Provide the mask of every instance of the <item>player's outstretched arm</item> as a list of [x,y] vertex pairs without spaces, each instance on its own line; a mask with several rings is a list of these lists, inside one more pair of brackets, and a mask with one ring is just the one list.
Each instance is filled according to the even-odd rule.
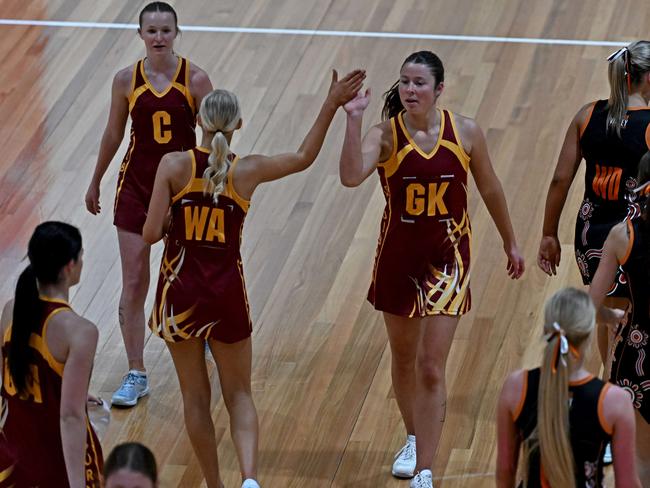
[[243,198],[250,198],[255,188],[261,183],[275,180],[306,169],[314,162],[323,144],[326,135],[337,109],[353,98],[362,87],[366,72],[362,70],[354,70],[339,80],[337,73],[334,69],[328,94],[314,123],[296,152],[269,156],[253,154],[242,158],[235,168],[234,184],[237,191]]

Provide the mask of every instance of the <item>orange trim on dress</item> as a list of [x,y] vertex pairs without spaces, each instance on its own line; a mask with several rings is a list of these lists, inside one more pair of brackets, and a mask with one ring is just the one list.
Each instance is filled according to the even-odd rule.
[[242,209],[246,214],[250,206],[250,200],[246,200],[246,199],[239,195],[234,186],[234,171],[236,166],[239,161],[239,157],[235,155],[235,157],[231,163],[226,178],[226,185],[224,195],[230,198],[236,202]]
[[150,82],[146,74],[146,70],[144,68],[144,63],[145,57],[142,61],[141,68],[141,74],[146,85],[153,94],[158,98],[162,98],[171,90],[175,83],[177,79],[181,69],[183,58],[178,57],[178,61],[177,65],[176,70],[169,84],[162,92],[158,92],[155,88]]
[[436,108],[440,116],[440,124],[438,137],[435,145],[429,154],[422,150],[413,139],[408,130],[403,119],[403,112],[398,113],[398,120],[402,130],[405,136],[410,144],[420,155],[426,159],[431,159],[437,152],[443,138],[444,131],[445,127],[445,118],[442,110]]
[[459,131],[458,131],[453,112],[446,110],[449,116],[453,133],[456,140],[456,144],[460,150],[461,154],[465,157],[468,163],[471,158],[466,152],[463,147],[462,142]]
[[648,124],[647,128],[646,126],[645,137],[646,145],[649,150],[650,150],[650,124]]
[[528,377],[529,371],[524,369],[523,383],[521,395],[518,403],[515,409],[512,413],[512,418],[515,423],[517,421],[524,407],[525,401],[527,395],[528,381]]
[[579,380],[571,381],[569,381],[569,386],[581,386],[588,383],[589,382],[594,378],[594,375],[590,374],[586,376],[586,377]]
[[604,408],[604,400],[607,393],[612,383],[605,383],[600,393],[598,403],[598,416],[600,424],[603,429],[607,434],[612,435],[613,433],[613,426],[609,424],[605,418],[603,410]]
[[589,122],[592,116],[592,114],[596,104],[596,101],[592,102],[592,103],[585,120],[581,125],[579,129],[579,138],[581,138],[583,134],[586,129]]
[[624,265],[629,258],[632,251],[633,246],[634,242],[634,228],[631,219],[626,219],[629,240],[625,255],[619,264]]

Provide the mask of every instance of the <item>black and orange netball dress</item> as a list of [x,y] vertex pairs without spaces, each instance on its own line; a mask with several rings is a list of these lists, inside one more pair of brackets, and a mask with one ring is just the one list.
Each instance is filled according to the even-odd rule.
[[[603,487],[603,454],[606,444],[611,441],[613,429],[603,417],[602,406],[609,384],[590,375],[582,381],[569,383],[569,392],[571,400],[569,411],[570,439],[575,465],[576,487]],[[524,388],[518,410],[514,414],[513,419],[523,439],[528,439],[537,428],[538,404],[538,395],[541,372],[539,368],[525,372]],[[533,449],[528,468],[527,480],[529,488],[543,488],[549,486],[543,475],[543,468],[540,461],[539,447]]]
[[[638,186],[636,180],[639,160],[650,149],[650,107],[629,108],[621,126],[621,138],[613,131],[607,131],[608,100],[599,100],[592,104],[589,115],[580,132],[580,144],[582,155],[586,162],[584,198],[577,216],[575,231],[575,251],[576,259],[584,284],[590,284],[595,274],[601,257],[604,243],[612,227],[627,217],[632,218],[640,213],[633,190]],[[625,297],[629,295],[624,275],[619,272],[616,281],[607,296]]]
[[138,61],[134,67],[129,102],[129,111],[132,119],[129,148],[121,165],[114,208],[114,223],[117,227],[141,235],[158,165],[163,155],[170,152],[188,150],[196,146],[195,123],[195,102],[190,93],[190,61],[184,58],[179,58],[176,72],[172,82],[163,92],[158,92],[151,84],[147,78],[144,67],[144,60]]
[[[33,356],[29,370],[32,374],[27,383],[27,392],[19,396],[13,385],[6,360],[11,336],[11,325],[5,332],[3,344],[3,366],[2,401],[3,423],[0,438],[0,460],[3,464],[0,468],[3,477],[0,481],[0,486],[52,488],[65,488],[69,486],[62,446],[60,427],[60,410],[62,381],[64,365],[55,360],[48,347],[46,338],[49,320],[57,313],[70,309],[69,305],[63,301],[41,297],[43,304],[43,318],[39,333],[33,333],[30,339],[30,345]],[[86,445],[85,468],[87,488],[99,488],[103,462],[101,445],[87,417],[86,419]]]
[[621,326],[616,338],[610,380],[625,390],[630,396],[634,406],[646,421],[650,423],[650,349],[650,294],[648,290],[650,274],[648,270],[647,254],[648,237],[642,228],[646,223],[642,217],[626,220],[629,241],[628,250],[621,264],[629,285],[631,304],[631,309],[626,323]]
[[238,342],[250,336],[252,328],[244,280],[240,249],[242,230],[249,203],[238,195],[233,186],[232,177],[238,158],[234,157],[228,171],[224,190],[219,196],[216,205],[211,192],[205,193],[205,180],[201,177],[208,166],[209,149],[198,147],[190,151],[193,171],[192,176],[186,187],[173,197],[171,209],[172,218],[163,256],[150,326],[154,333],[169,342],[176,342],[191,338],[213,339],[227,343]]
[[418,317],[440,314],[456,316],[466,313],[470,308],[470,245],[471,231],[467,208],[467,177],[470,157],[466,154],[461,145],[453,114],[441,109],[439,139],[429,155],[422,151],[412,139],[404,123],[403,112],[390,119],[393,138],[393,150],[389,160],[377,165],[382,187],[386,199],[374,269],[368,299],[378,310],[406,317]]

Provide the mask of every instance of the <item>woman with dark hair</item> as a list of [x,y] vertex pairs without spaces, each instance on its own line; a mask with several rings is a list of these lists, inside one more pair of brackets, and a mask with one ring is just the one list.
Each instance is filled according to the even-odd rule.
[[[574,117],[568,129],[547,194],[542,233],[537,260],[539,267],[549,275],[554,275],[560,262],[561,248],[558,236],[559,221],[571,185],[584,158],[585,162],[584,198],[576,217],[574,249],[576,261],[584,284],[589,285],[592,281],[602,255],[604,242],[610,230],[627,216],[634,217],[639,212],[634,189],[637,185],[636,177],[639,160],[650,146],[650,41],[636,41],[610,55],[608,70],[610,89],[609,99],[595,101],[582,107]],[[620,270],[607,292],[605,305],[614,308],[625,309],[629,302],[629,291],[624,277]],[[608,328],[600,325],[597,331],[598,346],[602,361],[606,364],[610,349]]]
[[[565,488],[603,487],[603,465],[602,454],[607,443],[612,442],[614,453],[614,473],[617,487],[640,488],[634,457],[635,439],[633,408],[624,389],[598,379],[584,368],[584,360],[590,345],[595,323],[595,309],[587,292],[573,288],[566,288],[557,292],[547,301],[544,311],[544,334],[546,345],[541,367],[513,372],[504,383],[497,408],[498,444],[496,480],[498,488],[512,488],[516,486]],[[523,443],[523,484],[518,486],[516,479],[520,448]]]
[[145,446],[139,443],[131,442],[117,445],[111,452],[105,462],[104,467],[104,488],[158,488],[158,479],[156,461],[152,452]]
[[69,289],[79,282],[82,266],[82,245],[80,233],[75,227],[61,222],[45,222],[36,227],[28,246],[29,264],[19,277],[14,299],[7,303],[0,319],[0,326],[3,337],[1,355],[3,372],[2,391],[2,433],[0,437],[0,470],[17,487],[33,486],[59,488],[99,487],[102,464],[101,447],[87,417],[86,408],[88,388],[98,337],[96,326],[75,313],[68,303]]
[[370,101],[369,89],[346,104],[347,126],[340,161],[340,179],[345,186],[359,186],[374,170],[378,171],[387,203],[382,221],[379,241],[368,299],[384,316],[392,354],[392,383],[407,433],[406,443],[396,456],[391,473],[398,477],[414,477],[411,487],[424,488],[432,486],[431,466],[437,449],[445,417],[446,399],[445,371],[447,359],[459,318],[470,309],[469,279],[471,230],[467,210],[467,175],[472,172],[479,191],[501,235],[508,262],[507,271],[511,278],[518,279],[524,271],[524,262],[517,247],[502,187],[492,167],[483,133],[474,120],[438,108],[437,102],[444,88],[444,68],[439,58],[428,50],[411,54],[402,65],[399,79],[385,95],[383,122],[372,127],[361,140],[362,116]]
[[612,228],[603,246],[603,253],[590,288],[590,294],[599,313],[601,322],[613,326],[618,325],[621,317],[609,309],[603,306],[607,292],[616,278],[618,270],[621,267],[628,284],[631,301],[631,306],[626,319],[619,327],[615,338],[610,380],[625,390],[629,395],[636,410],[637,457],[640,475],[644,488],[650,487],[650,380],[647,375],[650,370],[650,289],[650,217],[648,213],[648,197],[650,186],[650,151],[642,157],[638,167],[637,181],[639,185],[634,192],[640,196],[640,215],[625,220]]
[[143,356],[145,329],[144,303],[149,285],[149,263],[150,245],[142,239],[142,230],[158,164],[164,154],[174,151],[189,150],[196,145],[195,126],[196,112],[204,95],[213,89],[206,73],[187,59],[179,56],[174,52],[174,41],[179,32],[176,11],[166,2],[151,2],[140,12],[138,32],[145,45],[146,57],[133,65],[118,71],[113,80],[111,105],[108,122],[101,143],[94,173],[85,198],[88,211],[96,215],[100,210],[99,196],[101,180],[121,143],[128,117],[132,119],[130,144],[121,166],[114,208],[114,224],[117,230],[122,267],[122,289],[119,308],[119,322],[126,350],[129,370],[112,399],[113,405],[134,406],[149,390]]
[[173,360],[181,388],[186,429],[209,488],[223,488],[217,456],[217,445],[210,407],[211,391],[204,349],[206,340],[217,366],[224,403],[229,413],[231,435],[237,454],[244,488],[260,488],[257,481],[258,449],[258,420],[251,390],[252,351],[251,336],[252,329],[240,250],[242,231],[252,195],[258,185],[307,169],[317,157],[334,116],[339,107],[354,97],[362,85],[366,73],[356,69],[340,80],[334,71],[328,93],[316,119],[297,151],[271,156],[256,154],[238,157],[232,153],[230,145],[234,133],[242,124],[239,102],[234,94],[225,90],[215,90],[204,98],[199,110],[199,124],[202,128],[202,144],[190,151],[170,153],[160,163],[143,233],[144,240],[153,244],[167,235],[150,326],[154,333],[165,340]]

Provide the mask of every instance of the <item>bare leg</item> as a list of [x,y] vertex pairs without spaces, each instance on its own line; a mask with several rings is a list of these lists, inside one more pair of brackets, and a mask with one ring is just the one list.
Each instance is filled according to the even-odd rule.
[[636,432],[637,458],[639,477],[641,481],[643,488],[650,488],[650,424],[639,414],[638,410],[635,411],[636,421]]
[[149,265],[150,245],[144,242],[141,236],[118,228],[118,240],[120,252],[122,269],[122,291],[119,304],[119,322],[126,350],[129,368],[144,371],[143,351],[144,347],[145,323],[144,304],[148,289],[150,277]]
[[179,381],[183,400],[184,416],[187,432],[203,473],[208,488],[223,488],[223,484],[220,478],[214,425],[211,416],[210,407],[211,391],[205,358],[204,340],[194,338],[176,343],[166,343],[172,357]]
[[212,340],[208,341],[209,345],[218,368],[224,402],[229,413],[231,436],[236,449],[243,481],[248,478],[257,479],[258,433],[258,418],[251,391],[251,374],[252,352],[251,341],[250,337],[234,344],[228,344]]
[[416,375],[415,371],[416,353],[420,336],[420,320],[402,317],[387,313],[383,313],[391,349],[391,370],[392,384],[398,406],[403,419],[407,434],[415,435],[414,410],[414,405],[416,394]]
[[446,413],[446,363],[459,318],[445,315],[438,315],[422,319],[422,325],[421,338],[418,346],[416,368],[416,392],[414,408],[414,416],[416,435],[417,463],[416,471],[420,471],[431,468],[439,444]]
[[[603,378],[607,379],[609,376],[609,371],[611,364],[611,346],[613,342],[615,331],[605,324],[597,323],[597,336],[598,348],[604,368]],[[624,310],[628,309],[629,301],[627,298],[613,297],[606,297],[602,304],[609,308],[614,308]]]

